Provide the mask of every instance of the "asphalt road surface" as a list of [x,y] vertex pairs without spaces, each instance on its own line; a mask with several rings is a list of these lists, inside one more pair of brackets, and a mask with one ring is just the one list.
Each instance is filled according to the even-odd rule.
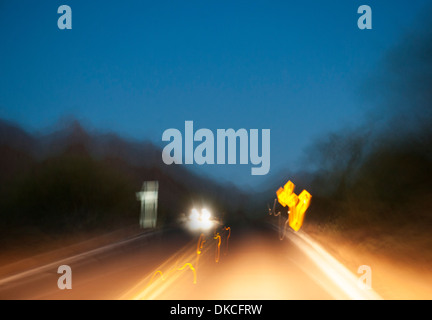
[[[219,238],[212,233],[204,235],[187,235],[183,232],[173,231],[144,235],[119,243],[23,272],[0,279],[0,299],[166,299],[170,300],[187,299],[215,300],[248,299],[381,299],[372,289],[359,286],[358,279],[359,275],[353,274],[304,233],[287,232],[283,240],[279,239],[278,231],[270,227],[238,230],[218,229]],[[57,272],[58,266],[68,264],[72,271],[72,290],[60,290],[57,283],[60,276]]]

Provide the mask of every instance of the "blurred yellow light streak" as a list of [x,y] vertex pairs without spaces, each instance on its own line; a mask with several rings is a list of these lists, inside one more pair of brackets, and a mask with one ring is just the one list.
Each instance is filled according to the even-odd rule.
[[197,255],[200,255],[202,252],[203,247],[205,242],[206,242],[205,237],[206,236],[202,233],[199,238],[197,246]]
[[148,286],[152,283],[154,279],[157,274],[160,274],[162,280],[164,281],[165,279],[165,277],[162,271],[159,270],[155,272],[151,278],[148,284]]
[[161,278],[162,281],[164,281],[167,279],[168,275],[174,272],[175,271],[181,271],[185,269],[188,266],[193,273],[194,274],[194,278],[193,283],[196,284],[196,270],[192,265],[191,263],[186,263],[181,267],[177,267],[170,270],[165,274],[160,270],[157,270],[153,275],[149,282],[148,286],[152,283],[155,277],[159,274]]
[[[193,284],[197,284],[197,276],[198,264],[200,257],[204,255],[216,245],[216,255],[215,260],[217,264],[220,260],[220,249],[222,242],[222,237],[220,233],[214,234],[215,243],[206,241],[204,233],[202,233],[197,242],[193,251],[190,243],[178,251],[157,268],[152,274],[146,277],[121,296],[120,299],[147,300],[155,299],[164,293],[183,274],[176,271],[183,271],[188,268],[193,273]],[[231,235],[231,227],[225,227],[221,230],[227,232],[227,243]],[[197,263],[194,265],[189,262],[195,258]],[[169,270],[165,272],[162,270]]]
[[214,237],[215,240],[217,240],[217,244],[216,253],[215,262],[218,263],[220,259],[220,251],[221,241],[221,237],[219,233],[217,233]]
[[224,231],[228,231],[228,237],[227,235],[225,250],[224,255],[226,256],[228,252],[229,241],[231,234],[231,229],[230,227],[226,227],[226,225],[223,229]]
[[[151,275],[146,276],[134,286],[130,289],[122,294],[119,298],[120,300],[129,299],[137,300],[148,299],[150,300],[155,298],[169,286],[173,282],[182,274],[180,273],[173,273],[171,277],[166,277],[166,281],[163,281],[163,285],[160,285],[160,282],[154,279],[157,275],[156,272],[152,272]],[[183,262],[184,263],[192,260],[196,258],[196,253],[194,249],[191,253],[191,246],[195,241],[188,243],[180,249],[158,266],[155,270],[170,270],[175,268]],[[154,281],[150,283],[149,281],[152,277]]]
[[159,274],[162,281],[164,281],[167,279],[168,275],[176,271],[183,271],[187,266],[192,271],[194,276],[193,278],[193,282],[195,285],[197,281],[197,277],[196,270],[191,263],[186,263],[181,267],[176,267],[170,270],[165,274],[160,270],[158,270],[154,273],[149,282],[148,286],[150,286],[153,282],[154,278]]
[[180,271],[184,270],[186,267],[190,267],[188,268],[193,272],[194,278],[193,283],[196,284],[197,282],[197,276],[195,268],[193,267],[191,263],[186,263],[185,265],[180,268],[176,269],[179,271]]
[[201,256],[204,245],[206,241],[205,238],[205,236],[202,232],[198,240],[196,254],[197,252],[196,263],[196,268],[198,268],[200,256]]

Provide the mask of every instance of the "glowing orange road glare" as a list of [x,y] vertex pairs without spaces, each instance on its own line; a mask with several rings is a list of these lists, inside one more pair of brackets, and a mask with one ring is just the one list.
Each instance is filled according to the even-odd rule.
[[214,237],[214,239],[218,241],[216,252],[215,262],[218,263],[220,259],[220,249],[221,241],[221,237],[219,233],[217,233]]
[[295,185],[290,181],[288,181],[283,188],[279,188],[276,192],[277,198],[280,204],[285,207],[288,206],[289,208],[289,213],[288,224],[294,231],[298,231],[302,227],[304,219],[305,214],[310,205],[311,199],[312,197],[310,193],[305,190],[304,189],[298,197],[294,192]]
[[229,227],[224,227],[223,229],[224,231],[228,231],[228,234],[226,242],[226,248],[224,254],[225,255],[227,255],[228,251],[229,241],[231,234],[231,228]]

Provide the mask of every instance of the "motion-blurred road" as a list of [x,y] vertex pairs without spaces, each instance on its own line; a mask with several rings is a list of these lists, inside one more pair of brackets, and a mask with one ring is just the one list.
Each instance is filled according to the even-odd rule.
[[[56,263],[0,279],[0,299],[201,299],[205,300],[250,299],[377,299],[381,298],[374,291],[358,287],[358,276],[351,273],[304,233],[287,232],[285,239],[280,242],[277,230],[268,227],[236,230],[220,232],[220,238],[215,238],[212,233],[199,239],[199,235],[191,236],[179,231],[171,231],[153,235],[146,234],[127,241]],[[60,276],[56,271],[60,264],[68,264],[72,269],[72,290],[60,290],[56,284]]]

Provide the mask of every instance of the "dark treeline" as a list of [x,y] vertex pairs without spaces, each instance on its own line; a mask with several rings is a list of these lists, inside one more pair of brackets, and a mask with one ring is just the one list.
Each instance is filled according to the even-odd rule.
[[407,35],[384,56],[373,73],[362,88],[362,95],[366,106],[364,123],[354,128],[348,128],[325,134],[305,149],[303,161],[304,167],[302,172],[295,172],[288,170],[282,171],[265,187],[265,191],[253,197],[261,204],[250,207],[262,208],[262,203],[273,204],[276,189],[281,186],[289,179],[297,185],[295,190],[298,194],[303,189],[310,191],[313,196],[311,206],[306,216],[306,225],[312,223],[338,230],[367,230],[380,232],[384,229],[403,240],[398,232],[399,228],[429,236],[432,229],[432,25],[428,18],[421,28],[417,28]]
[[333,222],[340,227],[350,227],[383,223],[388,225],[415,226],[430,231],[432,220],[432,26],[429,21],[422,29],[414,31],[408,35],[384,57],[375,74],[369,78],[363,92],[370,98],[366,101],[375,107],[373,111],[369,110],[366,123],[359,128],[343,130],[324,137],[307,149],[309,163],[316,169],[311,179],[310,187],[314,195],[314,205],[309,218],[328,223]]
[[20,236],[22,228],[31,227],[46,233],[61,233],[118,227],[125,224],[138,223],[140,205],[134,196],[145,180],[158,180],[160,185],[159,220],[160,225],[175,223],[180,213],[190,210],[192,205],[204,203],[213,207],[216,212],[225,213],[224,219],[241,219],[246,216],[265,217],[267,203],[271,204],[277,188],[291,178],[296,184],[298,193],[304,188],[312,193],[313,199],[306,221],[343,228],[361,227],[376,225],[411,227],[430,233],[432,221],[432,65],[432,24],[428,24],[408,35],[384,57],[375,74],[370,77],[365,88],[365,96],[373,97],[366,102],[374,109],[363,126],[339,131],[323,136],[306,150],[307,158],[304,162],[314,169],[296,174],[285,172],[263,188],[270,191],[248,196],[232,186],[221,185],[193,174],[181,166],[165,166],[161,160],[161,150],[151,144],[127,141],[113,134],[90,133],[74,121],[47,135],[33,135],[10,123],[0,121],[0,238],[12,234]]
[[219,213],[226,213],[226,219],[241,218],[241,205],[244,195],[233,186],[223,186],[205,178],[196,175],[179,166],[167,166],[162,163],[160,149],[149,143],[141,143],[125,140],[113,134],[104,134],[92,133],[84,129],[77,121],[70,121],[51,133],[42,135],[31,135],[15,125],[0,120],[0,238],[17,237],[24,236],[25,230],[34,229],[45,234],[64,234],[118,228],[125,225],[138,224],[140,205],[136,198],[136,192],[140,191],[144,180],[158,180],[160,185],[158,225],[164,226],[176,223],[181,212],[188,212],[193,205],[204,205],[209,206]]

